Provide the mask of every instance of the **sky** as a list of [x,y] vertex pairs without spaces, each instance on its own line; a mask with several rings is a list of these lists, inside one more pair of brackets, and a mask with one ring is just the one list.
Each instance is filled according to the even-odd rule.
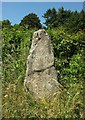
[[42,24],[44,22],[44,18],[42,17],[45,12],[50,8],[50,9],[52,8],[56,8],[57,11],[60,7],[61,7],[63,6],[65,10],[70,9],[72,11],[76,11],[74,10],[81,11],[83,8],[83,2],[2,2],[2,20],[4,20],[9,19],[12,25],[15,24],[21,23],[20,22],[23,18],[25,16],[29,14],[29,13],[33,13],[37,14],[41,21]]

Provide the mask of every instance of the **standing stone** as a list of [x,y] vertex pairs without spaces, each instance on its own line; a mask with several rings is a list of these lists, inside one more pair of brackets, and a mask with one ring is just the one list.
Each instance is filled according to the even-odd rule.
[[58,86],[60,85],[57,80],[57,75],[54,65],[54,57],[53,50],[51,44],[51,40],[50,40],[48,35],[45,31],[44,29],[41,29],[39,30],[35,32],[34,31],[32,43],[29,55],[27,60],[27,64],[26,77],[24,82],[25,86],[29,92],[31,92],[34,96],[36,99],[49,98],[53,97],[59,90],[60,87]]

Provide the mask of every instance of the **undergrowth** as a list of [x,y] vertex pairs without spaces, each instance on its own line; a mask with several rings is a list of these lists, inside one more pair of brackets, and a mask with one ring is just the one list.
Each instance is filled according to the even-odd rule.
[[3,35],[2,44],[2,78],[2,82],[3,98],[2,96],[3,116],[5,118],[34,118],[32,117],[41,118],[85,118],[84,109],[85,109],[84,102],[84,70],[85,72],[84,66],[85,68],[84,59],[84,43],[83,34],[81,31],[77,33],[73,34],[70,34],[66,31],[62,27],[57,29],[48,29],[47,31],[51,39],[54,51],[55,63],[56,70],[58,74],[58,80],[64,87],[64,88],[61,93],[57,94],[51,101],[49,100],[42,99],[41,101],[36,102],[31,94],[26,92],[23,85],[26,69],[26,64],[27,58],[31,44],[32,36],[35,29],[32,30],[24,29],[20,27],[12,27],[11,30],[4,28],[3,30],[2,37]]

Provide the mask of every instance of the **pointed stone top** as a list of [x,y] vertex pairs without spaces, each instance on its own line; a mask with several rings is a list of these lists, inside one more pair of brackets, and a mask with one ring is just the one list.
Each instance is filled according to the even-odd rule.
[[39,29],[38,31],[34,32],[33,37],[33,38],[37,38],[40,39],[44,36],[48,35],[44,29]]

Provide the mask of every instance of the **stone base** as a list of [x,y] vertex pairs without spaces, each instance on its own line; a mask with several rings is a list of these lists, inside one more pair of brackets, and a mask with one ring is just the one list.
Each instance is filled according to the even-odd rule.
[[25,85],[27,89],[29,89],[30,92],[33,93],[33,94],[36,99],[49,98],[53,97],[56,93],[57,92],[59,91],[59,84],[57,80],[57,76],[55,68],[53,66],[49,68],[40,72],[34,72],[28,75],[27,79],[26,77]]

